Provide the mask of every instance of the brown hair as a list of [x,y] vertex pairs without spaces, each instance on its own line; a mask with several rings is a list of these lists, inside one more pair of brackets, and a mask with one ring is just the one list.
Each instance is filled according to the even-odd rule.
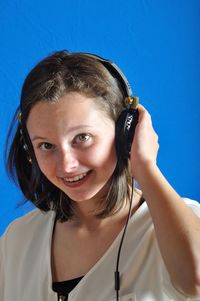
[[[110,118],[116,121],[121,111],[125,108],[123,90],[118,81],[105,67],[101,62],[82,53],[70,53],[66,51],[60,51],[52,54],[44,59],[35,66],[27,76],[23,84],[21,96],[20,105],[14,117],[8,136],[6,149],[7,171],[19,185],[25,197],[25,201],[30,200],[35,206],[44,211],[52,210],[56,210],[57,218],[61,221],[66,221],[74,215],[73,208],[73,201],[65,194],[48,180],[40,170],[36,160],[32,145],[26,127],[26,122],[29,114],[34,105],[39,102],[57,102],[65,94],[71,92],[78,92],[86,96],[94,98],[100,109],[106,112]],[[128,182],[129,175],[127,164],[118,161],[114,172],[110,180],[110,187],[108,192],[100,204],[100,209],[97,214],[98,217],[103,217],[116,213],[124,204],[124,200],[130,200],[130,192]],[[9,142],[18,116],[19,121],[9,149]],[[32,162],[30,165],[29,158],[31,158]]]

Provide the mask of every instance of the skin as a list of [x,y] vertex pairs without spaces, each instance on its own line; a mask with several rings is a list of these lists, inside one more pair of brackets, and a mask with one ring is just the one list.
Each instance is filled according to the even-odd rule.
[[[121,230],[125,222],[128,208],[123,208],[118,214],[99,220],[94,215],[94,210],[98,207],[99,199],[107,191],[110,177],[116,165],[116,157],[114,145],[114,123],[104,112],[100,111],[93,100],[77,93],[70,93],[62,97],[57,104],[38,103],[31,111],[27,123],[27,127],[34,149],[39,166],[48,179],[72,198],[75,204],[77,218],[64,223],[56,223],[52,244],[52,273],[54,281],[61,281],[85,275],[103,255]],[[157,135],[153,128],[150,115],[144,107],[139,104],[139,121],[136,129],[131,151],[130,167],[133,176],[139,183],[152,217],[160,250],[173,284],[179,291],[188,296],[195,296],[200,295],[200,222],[192,210],[185,205],[182,199],[167,181],[157,166],[156,162],[159,145]],[[88,171],[91,172],[80,185],[72,184],[66,184],[63,179],[73,177]],[[140,194],[135,194],[133,202],[133,214],[137,210],[140,198]],[[83,133],[89,134],[87,141],[82,142]],[[80,258],[84,258],[84,262]]]
[[[112,174],[116,165],[116,155],[114,145],[114,122],[110,119],[102,112],[97,109],[94,101],[77,93],[71,93],[61,98],[57,104],[39,103],[34,106],[29,116],[27,123],[27,127],[38,163],[41,170],[51,182],[65,193],[80,206],[87,206],[88,210],[92,210],[96,207],[101,196],[105,192],[106,185]],[[76,176],[89,172],[86,180],[83,184],[67,183],[64,179],[72,179]]]

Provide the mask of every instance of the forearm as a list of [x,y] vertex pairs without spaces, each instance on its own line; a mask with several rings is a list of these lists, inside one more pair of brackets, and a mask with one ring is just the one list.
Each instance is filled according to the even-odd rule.
[[179,290],[188,295],[200,295],[200,222],[198,217],[194,214],[190,208],[186,206],[181,198],[170,185],[164,177],[156,165],[147,164],[145,167],[141,168],[137,179],[147,203],[152,217],[158,242],[162,256],[173,283]]

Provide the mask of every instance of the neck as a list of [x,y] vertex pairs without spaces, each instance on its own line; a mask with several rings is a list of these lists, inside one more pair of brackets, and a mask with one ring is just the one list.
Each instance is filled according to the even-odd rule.
[[71,224],[76,227],[86,228],[91,229],[101,228],[102,225],[106,222],[107,218],[101,218],[97,217],[99,206],[94,206],[94,204],[93,202],[91,207],[91,202],[87,201],[85,201],[81,203],[76,203],[74,204],[74,208],[75,214],[71,221]]
[[[100,228],[109,222],[117,221],[117,219],[120,223],[120,220],[126,219],[128,213],[129,207],[129,202],[120,209],[117,213],[104,218],[100,218],[96,216],[98,213],[101,207],[100,206],[100,201],[94,200],[95,199],[91,199],[86,201],[80,202],[73,202],[74,210],[74,216],[71,220],[67,222],[69,226],[79,228],[91,229],[95,229]],[[141,195],[141,191],[135,189],[134,196],[133,194],[132,211],[132,216],[138,208],[140,204]]]

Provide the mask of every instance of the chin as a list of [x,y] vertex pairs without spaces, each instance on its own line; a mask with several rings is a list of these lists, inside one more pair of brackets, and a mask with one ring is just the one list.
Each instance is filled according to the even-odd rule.
[[90,202],[91,201],[93,203],[97,201],[97,202],[102,199],[102,198],[105,194],[105,186],[103,186],[103,188],[101,187],[92,192],[92,191],[89,192],[88,190],[84,192],[85,191],[74,193],[70,193],[65,192],[69,197],[69,198],[75,202],[80,203],[86,202]]

